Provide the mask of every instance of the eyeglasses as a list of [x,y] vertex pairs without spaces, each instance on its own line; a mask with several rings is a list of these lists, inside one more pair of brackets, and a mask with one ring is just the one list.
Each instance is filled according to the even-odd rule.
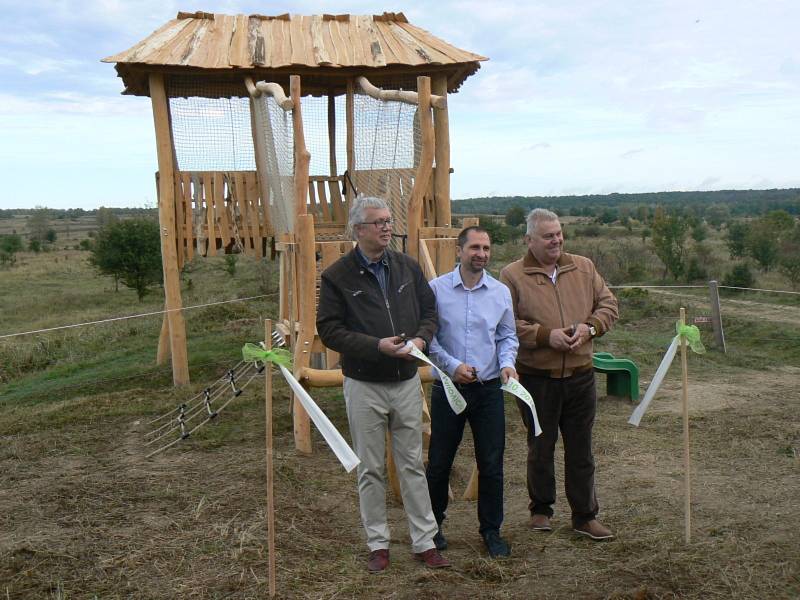
[[390,218],[391,219],[380,219],[370,222],[363,222],[359,224],[364,225],[374,225],[377,229],[382,229],[385,227],[392,227],[394,223],[394,220]]

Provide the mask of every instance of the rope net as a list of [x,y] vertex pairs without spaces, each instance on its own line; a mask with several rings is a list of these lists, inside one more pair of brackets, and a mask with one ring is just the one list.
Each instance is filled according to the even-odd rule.
[[[407,234],[407,213],[421,152],[421,137],[416,106],[398,101],[386,101],[374,99],[357,88],[354,97],[354,165],[353,182],[358,192],[386,200],[390,207],[395,223],[393,234],[403,236]],[[395,237],[392,242],[393,250],[403,250],[402,237]]]
[[294,231],[294,151],[292,113],[281,108],[273,97],[265,93],[252,100],[254,118],[257,122],[253,135],[262,137],[265,153],[263,164],[259,164],[259,176],[266,179],[269,191],[268,208],[275,233],[286,233]]

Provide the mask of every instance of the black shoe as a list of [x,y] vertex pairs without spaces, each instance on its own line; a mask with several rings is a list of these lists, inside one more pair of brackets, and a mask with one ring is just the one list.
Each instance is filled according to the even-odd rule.
[[448,543],[444,535],[443,535],[441,526],[439,526],[438,530],[433,539],[434,544],[436,549],[440,551],[447,549]]
[[488,553],[491,558],[506,558],[510,556],[511,552],[509,544],[501,537],[497,531],[488,531],[483,536],[484,542],[486,546]]

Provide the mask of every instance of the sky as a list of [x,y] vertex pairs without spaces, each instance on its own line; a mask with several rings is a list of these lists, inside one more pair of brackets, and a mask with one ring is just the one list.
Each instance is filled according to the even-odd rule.
[[558,195],[800,187],[800,44],[796,43],[800,14],[800,1],[641,0],[457,1],[374,2],[370,1],[315,2],[124,0],[0,0],[3,18],[0,28],[0,179],[4,184],[0,208],[152,207],[156,205],[154,175],[157,166],[151,105],[148,98],[121,96],[122,86],[112,65],[99,60],[132,46],[183,10],[232,14],[405,13],[411,22],[461,48],[490,57],[449,101],[453,199],[493,195]]

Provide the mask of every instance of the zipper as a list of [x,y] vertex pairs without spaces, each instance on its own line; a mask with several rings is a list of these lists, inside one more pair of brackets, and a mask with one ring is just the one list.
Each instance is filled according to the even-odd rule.
[[[563,309],[557,284],[558,276],[556,282],[552,282],[555,292],[558,305],[561,322],[561,328],[565,328]],[[566,366],[566,354],[562,352],[562,356],[561,377],[563,378]]]
[[[397,334],[392,316],[388,295],[391,271],[387,264],[387,269],[389,272],[387,275],[387,290],[385,293],[376,276],[368,269],[362,269],[365,271],[373,278],[377,286],[383,297],[393,336],[397,336]],[[396,372],[398,381],[400,377],[399,360],[401,359],[396,359]]]

